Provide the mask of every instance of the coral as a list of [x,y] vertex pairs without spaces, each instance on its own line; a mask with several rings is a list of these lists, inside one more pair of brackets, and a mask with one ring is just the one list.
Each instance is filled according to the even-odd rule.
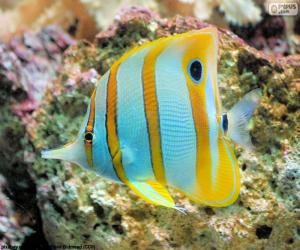
[[145,7],[150,8],[153,10],[157,10],[159,9],[155,0],[125,0],[121,1],[117,0],[112,0],[104,3],[103,1],[99,0],[80,0],[82,3],[86,8],[90,14],[94,17],[97,24],[98,28],[102,29],[106,29],[109,26],[120,10],[128,6],[141,6]]
[[292,54],[299,53],[300,51],[300,36],[299,25],[300,21],[299,14],[298,16],[292,17],[284,17],[284,18],[286,25],[286,36],[289,43],[290,49],[290,53]]
[[1,9],[3,10],[10,9],[14,7],[18,4],[19,0],[0,0],[0,11]]
[[[24,124],[28,123],[32,113],[39,105],[44,94],[46,85],[49,85],[55,78],[62,62],[62,53],[69,45],[74,44],[74,41],[58,27],[52,26],[44,28],[40,33],[27,32],[20,36],[15,37],[7,43],[0,43],[0,103],[1,107],[0,126],[0,172],[6,179],[5,191],[9,193],[10,203],[15,207],[14,220],[21,227],[24,225],[31,228],[31,234],[22,234],[21,238],[15,242],[19,245],[23,242],[24,247],[28,244],[31,249],[35,247],[45,248],[48,245],[44,238],[41,228],[41,222],[35,196],[36,192],[36,187],[29,175],[28,171],[35,157],[32,144],[29,140]],[[18,227],[11,225],[10,231],[1,232],[2,238],[9,238],[14,232],[18,233]],[[6,223],[10,223],[9,220],[4,219]],[[1,199],[4,203],[7,200]],[[1,208],[0,211],[6,211]]]
[[89,15],[87,10],[81,2],[80,0],[22,0],[15,8],[7,10],[1,13],[0,18],[0,22],[7,24],[0,27],[0,39],[6,41],[18,34],[22,34],[27,29],[37,31],[48,25],[59,25],[74,35],[75,37],[80,38],[92,39],[97,31],[96,24],[93,17]]
[[259,1],[238,1],[198,0],[160,0],[159,2],[162,7],[160,12],[164,15],[168,16],[172,16],[176,13],[186,16],[194,16],[203,21],[207,21],[220,27],[229,28],[252,46],[259,50],[263,50],[267,54],[272,54],[278,57],[281,57],[288,54],[294,54],[300,51],[300,39],[298,29],[300,20],[298,16],[270,16],[267,12],[269,3],[275,2],[271,0]]
[[247,1],[247,2],[240,0],[233,1],[223,0],[220,5],[220,9],[225,12],[225,17],[229,22],[241,25],[243,25],[251,23],[256,23],[260,21],[261,19],[261,11],[259,7],[252,1]]
[[156,0],[122,0],[124,1],[116,0],[105,1],[99,0],[22,0],[19,4],[15,5],[11,2],[9,3],[3,2],[1,6],[5,6],[5,11],[0,11],[0,23],[6,23],[7,25],[0,27],[0,39],[7,41],[12,37],[18,34],[22,34],[27,29],[37,31],[46,26],[51,25],[59,25],[75,37],[81,39],[83,38],[91,41],[99,30],[107,28],[108,26],[113,20],[118,12],[124,7],[133,5],[144,6],[157,10],[158,8]]
[[233,1],[225,0],[137,0],[114,0],[108,1],[96,0],[22,0],[17,4],[13,1],[7,1],[3,0],[0,4],[4,8],[0,13],[0,21],[7,24],[0,27],[0,39],[6,41],[16,34],[21,34],[28,29],[37,31],[46,26],[52,24],[60,25],[64,30],[78,39],[85,39],[92,41],[99,30],[106,30],[110,23],[121,14],[124,7],[133,5],[140,9],[147,7],[155,11],[164,16],[172,17],[176,14],[187,16],[194,16],[202,20],[208,21],[220,27],[231,28],[234,32],[247,41],[250,45],[267,53],[274,54],[278,56],[289,54],[293,54],[300,50],[300,39],[297,33],[299,18],[295,17],[269,16],[266,12],[268,5],[268,0],[262,1],[247,1],[237,0]]
[[298,134],[298,138],[296,134],[297,143],[294,148],[287,149],[284,159],[285,163],[279,171],[277,182],[279,194],[285,199],[287,204],[292,207],[300,211],[300,170],[299,166],[300,162],[300,134]]
[[[6,44],[0,42],[0,74],[3,78],[2,83],[5,92],[0,97],[0,103],[5,103],[7,98],[6,92],[12,92],[11,94],[17,96],[18,102],[13,107],[14,113],[21,117],[25,117],[27,113],[32,111],[37,108],[43,96],[46,85],[54,79],[60,66],[62,52],[70,45],[76,43],[59,28],[55,26],[49,26],[37,34],[30,32],[26,32],[21,36],[15,37]],[[5,89],[10,87],[10,90]]]
[[[96,0],[23,0],[16,4],[12,1],[8,2],[0,2],[0,6],[5,10],[1,12],[0,21],[8,24],[0,28],[0,39],[8,41],[13,35],[20,34],[27,29],[32,29],[36,31],[47,25],[54,24],[62,26],[65,30],[70,32],[77,38],[83,38],[91,40],[98,30],[106,29],[116,16],[121,9],[127,6],[139,6],[146,7],[165,15],[169,15],[179,14],[189,16],[194,16],[202,20],[206,20],[215,21],[217,14],[220,23],[232,23],[238,25],[256,24],[261,18],[261,9],[252,1],[247,1],[235,0],[234,2],[226,0],[219,1],[215,0],[140,0],[112,0],[108,1]],[[225,19],[221,16],[219,12],[224,13]]]
[[201,20],[212,21],[215,16],[216,9],[224,13],[225,18],[227,22],[242,26],[242,25],[255,24],[261,20],[261,9],[257,6],[255,2],[251,1],[247,1],[237,0],[232,1],[224,0],[173,0],[160,0],[165,4],[167,13],[177,13],[189,16],[193,15]]
[[[46,161],[37,157],[30,171],[37,186],[37,197],[42,216],[44,231],[48,242],[53,245],[69,244],[92,244],[98,249],[174,249],[178,248],[191,249],[246,249],[250,247],[275,249],[295,248],[299,242],[295,206],[287,201],[285,196],[279,194],[281,178],[276,171],[280,168],[285,169],[283,148],[286,142],[294,143],[293,138],[299,119],[299,103],[295,101],[300,91],[295,91],[294,80],[299,77],[300,69],[296,63],[290,65],[284,62],[278,62],[250,47],[229,31],[219,30],[220,37],[219,72],[220,86],[224,107],[228,109],[243,95],[253,88],[262,87],[264,94],[262,103],[255,114],[253,124],[252,137],[257,150],[250,154],[237,146],[236,151],[241,169],[242,188],[238,201],[228,208],[210,208],[195,204],[175,192],[175,199],[188,209],[188,216],[169,209],[146,204],[125,187],[103,179],[74,165],[57,161]],[[182,18],[178,17],[168,20],[163,20],[149,11],[137,7],[123,12],[108,30],[99,34],[95,46],[81,43],[67,51],[63,69],[60,78],[48,91],[41,107],[34,112],[31,123],[26,128],[32,131],[30,139],[38,153],[41,148],[57,146],[71,140],[76,136],[93,85],[115,60],[134,45],[178,32],[204,27],[208,25],[193,18]]]
[[[50,84],[40,104],[27,116],[26,123],[22,123],[17,117],[12,115],[24,138],[21,152],[26,152],[26,164],[21,166],[29,172],[37,191],[36,198],[41,217],[45,237],[50,245],[92,245],[97,249],[267,249],[297,249],[300,239],[297,213],[299,208],[297,184],[299,180],[297,163],[285,160],[285,153],[288,147],[296,150],[299,142],[295,135],[299,129],[299,86],[300,70],[299,57],[293,56],[277,60],[249,46],[230,31],[219,29],[219,55],[218,76],[224,109],[229,109],[242,96],[250,90],[259,87],[264,91],[261,104],[254,115],[251,134],[256,150],[250,154],[236,145],[235,150],[239,163],[241,175],[241,193],[239,199],[231,206],[224,208],[212,208],[196,204],[171,189],[175,199],[188,210],[187,216],[174,210],[145,203],[137,197],[126,187],[104,179],[75,165],[53,160],[40,159],[40,150],[63,144],[75,138],[86,109],[94,84],[116,59],[135,45],[161,37],[194,29],[199,29],[209,25],[191,17],[175,17],[171,19],[162,19],[156,14],[140,6],[122,11],[108,29],[98,34],[94,43],[79,42],[66,51],[63,66],[57,79]],[[5,145],[5,140],[11,135],[2,133],[1,142]],[[11,88],[4,88],[4,92],[12,96]]]
[[279,16],[271,16],[264,14],[262,21],[255,25],[241,26],[233,24],[230,25],[231,30],[233,31],[242,38],[246,40],[249,44],[257,49],[264,51],[265,54],[272,54],[278,57],[281,57],[290,53],[290,48],[289,39],[286,33],[286,21],[283,17]]

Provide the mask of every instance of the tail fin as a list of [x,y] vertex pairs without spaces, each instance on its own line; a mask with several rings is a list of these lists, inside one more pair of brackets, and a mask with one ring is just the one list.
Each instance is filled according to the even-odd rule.
[[227,136],[240,145],[249,150],[253,150],[253,146],[250,138],[248,125],[250,120],[253,113],[260,101],[261,97],[261,89],[259,88],[253,90],[245,95],[240,101],[233,106],[231,110],[227,113],[228,123],[228,127]]

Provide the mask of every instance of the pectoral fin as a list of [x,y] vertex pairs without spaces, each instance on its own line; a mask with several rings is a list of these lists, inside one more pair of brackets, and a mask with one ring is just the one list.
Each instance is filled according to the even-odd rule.
[[159,183],[155,181],[148,181],[144,182],[137,181],[128,183],[128,186],[139,196],[145,200],[151,203],[162,206],[173,208],[181,212],[185,213],[185,209],[181,207],[176,204],[175,203],[169,192],[164,186]]

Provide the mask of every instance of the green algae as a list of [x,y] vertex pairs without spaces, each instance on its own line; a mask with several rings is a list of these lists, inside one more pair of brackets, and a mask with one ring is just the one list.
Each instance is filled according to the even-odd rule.
[[132,20],[125,25],[124,28],[119,28],[114,36],[114,39],[109,38],[105,38],[98,39],[97,43],[96,56],[96,60],[98,63],[96,68],[100,74],[104,74],[109,68],[112,64],[116,60],[131,48],[135,47],[139,44],[154,40],[158,37],[155,31],[152,26],[142,21]]
[[[9,105],[4,105],[1,110],[0,123],[0,160],[1,164],[0,173],[7,178],[7,180],[11,189],[11,195],[15,196],[17,201],[21,203],[27,199],[32,200],[30,192],[32,191],[33,187],[32,188],[33,183],[30,179],[27,169],[29,164],[24,161],[24,153],[26,149],[29,152],[33,150],[29,142],[29,140],[26,134],[26,130],[24,126],[18,118],[14,115],[12,113]],[[21,193],[25,190],[27,191],[25,196]]]

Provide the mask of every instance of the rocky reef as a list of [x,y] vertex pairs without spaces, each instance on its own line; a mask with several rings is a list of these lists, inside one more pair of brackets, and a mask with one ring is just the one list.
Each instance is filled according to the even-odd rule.
[[0,243],[1,247],[5,246],[10,246],[19,245],[23,243],[24,238],[32,233],[32,229],[28,227],[24,226],[20,226],[17,219],[17,214],[13,207],[12,203],[3,191],[7,187],[7,183],[2,175],[0,175],[0,228],[1,236]]
[[0,223],[1,247],[8,246],[30,246],[31,249],[46,249],[47,244],[42,231],[39,210],[37,206],[36,195],[36,186],[30,175],[30,169],[34,160],[34,155],[32,150],[34,146],[29,138],[30,131],[26,127],[30,122],[32,113],[40,104],[46,89],[57,76],[57,73],[61,67],[63,51],[69,46],[76,43],[61,29],[55,26],[50,26],[37,33],[27,32],[20,36],[15,37],[7,43],[0,43],[0,103],[1,107],[0,124],[0,147],[1,205],[0,213],[3,218]]
[[[1,162],[5,162],[5,171],[14,173],[11,186],[24,181],[25,185],[19,185],[18,194],[30,187],[34,189],[33,203],[37,206],[38,212],[32,214],[41,218],[44,236],[50,246],[73,245],[78,246],[89,245],[97,249],[273,249],[297,249],[300,245],[299,141],[300,137],[300,56],[295,55],[278,59],[264,55],[227,30],[219,29],[219,52],[218,79],[224,108],[229,109],[239,98],[252,89],[259,87],[264,91],[261,104],[254,115],[251,134],[256,150],[250,153],[236,145],[235,150],[239,162],[241,177],[241,193],[238,200],[231,206],[224,208],[214,208],[198,205],[174,191],[174,198],[188,210],[187,216],[174,210],[145,203],[131,192],[127,187],[113,183],[77,166],[58,161],[41,159],[40,154],[41,149],[54,147],[65,143],[75,138],[86,110],[89,98],[94,85],[114,61],[126,51],[139,44],[161,37],[209,26],[195,18],[187,17],[176,17],[166,20],[146,9],[140,8],[132,8],[122,12],[108,29],[98,34],[93,44],[82,42],[75,44],[70,39],[63,39],[65,46],[58,46],[61,39],[54,38],[54,43],[62,52],[67,46],[72,45],[65,53],[58,77],[54,74],[46,85],[47,89],[41,88],[38,92],[44,95],[28,110],[23,100],[32,100],[30,88],[22,85],[17,88],[14,82],[10,80],[5,68],[1,76],[1,100],[4,105],[0,132]],[[13,100],[8,100],[6,96],[13,96]],[[13,154],[16,161],[9,160]],[[6,147],[8,140],[12,147]]]

